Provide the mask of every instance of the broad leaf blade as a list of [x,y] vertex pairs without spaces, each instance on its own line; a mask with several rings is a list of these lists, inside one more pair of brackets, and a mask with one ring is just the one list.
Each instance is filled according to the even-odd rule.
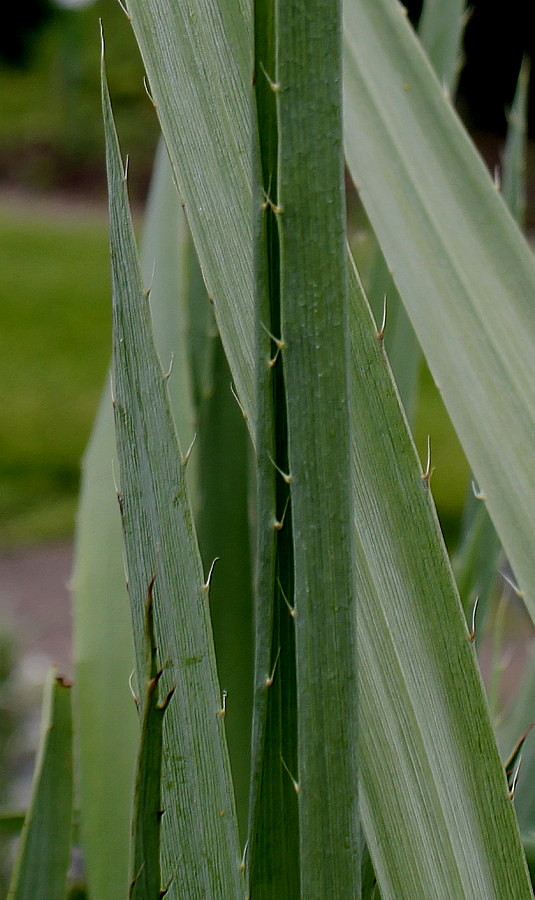
[[516,825],[487,712],[480,678],[439,529],[428,485],[422,477],[382,350],[370,327],[371,317],[357,279],[353,274],[350,295],[354,310],[351,319],[353,390],[352,414],[354,499],[357,528],[357,587],[363,599],[359,625],[361,721],[362,813],[365,833],[383,898],[426,898],[529,896]]
[[41,730],[41,738],[34,778],[31,803],[23,825],[17,859],[8,894],[9,900],[34,900],[38,897],[45,897],[49,900],[64,900],[70,856],[72,829],[73,773],[71,687],[51,671],[46,681]]
[[531,456],[535,426],[535,313],[530,300],[535,289],[535,261],[438,83],[399,6],[386,0],[350,0],[346,7],[346,151],[350,167],[429,364],[483,493],[487,496],[490,513],[534,617],[535,557],[531,550],[535,526],[535,485],[531,476]]
[[185,484],[185,470],[169,406],[166,383],[152,340],[148,299],[141,280],[125,182],[107,89],[103,74],[103,103],[110,202],[110,235],[114,305],[114,353],[113,376],[114,405],[121,484],[120,495],[139,684],[143,681],[145,653],[145,604],[148,588],[153,581],[154,617],[162,691],[176,689],[164,719],[164,767],[162,802],[165,813],[162,832],[163,879],[171,897],[198,898],[209,896],[241,897],[243,893],[236,819],[207,601],[208,597]]
[[[421,353],[415,334],[380,247],[376,248],[374,262],[366,288],[368,299],[380,328],[384,300],[386,304],[388,326],[385,333],[385,344],[397,387],[408,419],[412,422],[418,394],[418,375]],[[465,0],[425,0],[418,28],[420,40],[440,80],[450,94],[454,94],[458,74],[461,66],[460,47],[465,20]]]
[[[477,637],[482,634],[497,573],[501,546],[500,542],[486,508],[476,494],[476,489],[473,483],[469,488],[465,505],[460,543],[454,562],[459,590],[467,607],[477,602]],[[502,196],[518,224],[522,228],[525,205],[525,190],[527,96],[529,67],[525,61],[520,70],[515,97],[509,117],[509,123],[504,154],[502,174]]]

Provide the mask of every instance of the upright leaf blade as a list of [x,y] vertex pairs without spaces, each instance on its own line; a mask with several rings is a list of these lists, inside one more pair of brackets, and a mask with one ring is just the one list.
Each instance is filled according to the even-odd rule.
[[297,715],[295,661],[295,634],[292,613],[294,576],[289,485],[278,476],[275,466],[289,468],[286,441],[286,404],[282,365],[275,365],[279,350],[272,335],[280,334],[280,255],[278,227],[274,211],[277,195],[277,109],[272,79],[276,71],[275,4],[267,0],[254,5],[254,102],[251,109],[252,130],[254,251],[255,273],[256,426],[255,430],[256,466],[255,680],[249,830],[247,857],[250,895],[257,900],[268,900],[273,895],[289,900],[300,893],[299,813],[291,772],[297,773]]
[[502,172],[502,194],[513,216],[520,226],[524,225],[526,201],[526,150],[527,110],[530,70],[529,60],[524,59],[519,73],[516,91],[508,117],[508,128],[506,142],[504,150]]
[[451,95],[455,94],[456,86],[461,69],[462,57],[462,39],[467,16],[466,9],[466,0],[424,0],[418,27],[419,36],[431,63],[440,81]]
[[162,812],[161,795],[163,740],[163,721],[167,707],[173,696],[172,691],[160,703],[159,686],[162,670],[157,668],[157,647],[155,643],[153,615],[153,582],[149,586],[146,607],[146,679],[143,685],[144,699],[137,701],[142,710],[140,745],[138,758],[132,834],[132,842],[130,900],[144,900],[161,897],[160,838]]
[[128,882],[129,843],[138,723],[128,683],[133,668],[133,650],[125,580],[120,520],[114,484],[113,461],[116,456],[109,382],[105,387],[89,444],[83,462],[82,487],[77,520],[74,572],[72,582],[74,617],[74,650],[76,662],[76,683],[74,696],[76,733],[79,749],[81,812],[81,837],[85,855],[86,874],[89,890],[104,900],[113,900],[126,894]]
[[34,778],[31,803],[22,828],[17,858],[8,894],[9,900],[33,900],[37,897],[45,897],[49,900],[64,900],[70,856],[72,829],[73,775],[71,689],[69,685],[51,671],[46,681],[41,730],[41,737]]
[[[78,514],[73,588],[76,677],[74,700],[79,750],[82,812],[81,829],[89,891],[101,900],[115,900],[126,893],[128,885],[129,847],[138,723],[129,685],[134,658],[128,597],[125,585],[124,553],[114,471],[117,467],[112,403],[109,377],[104,389],[91,440],[84,459],[81,497]],[[159,146],[149,198],[142,245],[142,263],[145,282],[151,285],[151,303],[156,341],[164,367],[170,367],[175,354],[170,391],[178,432],[186,446],[192,435],[191,391],[184,362],[184,314],[180,301],[184,267],[180,255],[184,245],[183,214],[174,188],[165,147]]]
[[276,212],[280,245],[280,338],[284,342],[277,365],[283,365],[292,517],[285,526],[293,530],[297,708],[297,771],[300,839],[301,889],[303,896],[321,898],[330,894],[350,900],[360,894],[360,839],[358,813],[358,685],[356,629],[357,614],[352,552],[354,539],[351,508],[346,251],[341,109],[341,4],[309,1],[282,3],[276,5],[278,152]]
[[[386,896],[447,897],[460,886],[462,896],[529,896],[515,824],[486,712],[482,692],[444,550],[437,536],[437,525],[426,498],[425,488],[385,364],[380,357],[369,313],[355,285],[350,327],[365,337],[355,342],[354,377],[364,392],[353,408],[353,485],[360,493],[357,518],[358,590],[363,599],[361,643],[367,640],[361,682],[366,729],[371,737],[361,742],[363,772],[366,777],[366,825]],[[148,0],[143,10],[153,34],[174,24],[165,7]],[[227,286],[240,303],[248,300],[229,276]],[[165,39],[171,69],[175,66],[171,55],[179,49],[181,37],[176,34],[176,49]],[[247,115],[234,121],[239,132],[248,132]],[[238,323],[220,316],[220,328],[232,330]],[[248,172],[239,187],[246,197],[251,191]],[[217,51],[207,44],[208,67],[217,56]],[[229,252],[211,263],[222,266],[233,257]],[[449,768],[460,784],[452,796]],[[254,333],[243,332],[253,355]],[[183,127],[195,129],[195,121],[182,117]],[[247,97],[247,82],[233,85]],[[239,308],[230,304],[229,315],[241,317]],[[174,103],[178,103],[179,88],[173,79]],[[174,151],[175,166],[181,167],[181,153]],[[399,831],[404,833],[404,848],[399,847]],[[156,51],[149,66],[159,65]],[[212,40],[217,44],[220,37],[216,27]],[[402,561],[402,577],[398,578],[398,561]],[[167,140],[172,144],[172,130],[167,128]],[[209,258],[200,253],[204,269]],[[430,835],[433,840],[433,853],[429,852]],[[446,755],[451,767],[442,765]],[[220,227],[212,218],[211,228]],[[231,354],[231,368],[237,363]]]
[[243,896],[243,879],[240,872],[237,827],[207,601],[207,593],[185,485],[185,471],[169,406],[166,383],[152,340],[148,302],[141,279],[120,154],[103,72],[103,106],[110,201],[110,235],[114,305],[114,354],[113,377],[114,406],[121,479],[121,503],[139,684],[143,680],[145,653],[145,601],[149,585],[153,582],[155,633],[163,692],[176,689],[164,721],[163,827],[162,831],[163,879],[171,897],[196,898],[219,895],[234,899]]
[[[233,362],[233,375],[242,406],[250,417],[254,416],[253,358],[252,353],[253,311],[250,301],[253,286],[250,175],[250,133],[248,125],[248,101],[243,87],[251,78],[250,13],[248,5],[239,0],[223,4],[213,0],[197,9],[196,3],[147,2],[143,0],[128,0],[128,9],[146,69],[152,93],[168,148],[179,191],[184,200],[187,217],[218,323],[234,315],[237,327],[234,331],[220,330],[227,355]],[[232,258],[232,271],[221,263]]]

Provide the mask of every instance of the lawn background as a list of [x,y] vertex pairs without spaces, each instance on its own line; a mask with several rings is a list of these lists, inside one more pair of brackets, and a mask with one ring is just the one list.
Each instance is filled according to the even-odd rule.
[[[110,305],[102,132],[99,95],[99,18],[103,19],[111,90],[122,146],[129,155],[129,184],[137,209],[141,211],[150,175],[151,162],[157,138],[156,118],[143,84],[143,72],[128,21],[116,0],[97,0],[80,10],[49,8],[50,17],[28,42],[28,52],[18,67],[0,61],[0,90],[3,100],[0,128],[0,333],[2,403],[0,407],[0,551],[72,536],[81,459],[105,375],[109,355]],[[501,135],[484,141],[485,155],[492,168],[497,160],[505,122],[504,107],[514,88],[526,32],[515,37],[512,20],[493,32],[488,3],[476,0],[467,33],[468,58],[464,76],[467,89],[461,103],[477,129],[477,108],[482,113],[481,125]],[[415,437],[421,454],[425,457],[427,436],[431,434],[434,466],[433,489],[448,542],[454,542],[468,477],[466,463],[428,373],[423,371]],[[470,84],[486,73],[504,85],[494,109],[489,111],[489,97],[470,99]],[[408,3],[411,15],[416,19],[421,3]],[[359,247],[359,220],[357,215],[355,241]],[[494,48],[498,39],[502,52],[498,58]]]

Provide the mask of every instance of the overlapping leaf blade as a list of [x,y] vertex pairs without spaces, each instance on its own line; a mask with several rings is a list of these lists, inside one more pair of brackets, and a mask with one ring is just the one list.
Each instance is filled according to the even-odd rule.
[[[254,416],[253,353],[252,338],[253,326],[252,293],[253,289],[250,160],[250,139],[248,99],[242,87],[251,80],[250,8],[240,0],[224,3],[212,0],[205,4],[197,4],[196,0],[178,3],[129,0],[127,6],[146,69],[150,86],[168,149],[178,189],[182,199],[227,355],[233,362],[233,375],[242,406],[249,416]],[[221,328],[221,321],[235,319],[236,329]]]
[[113,396],[121,483],[120,503],[122,515],[139,684],[143,684],[145,657],[145,612],[148,593],[153,597],[154,627],[162,692],[176,691],[164,718],[162,796],[164,815],[162,826],[162,877],[170,897],[197,898],[208,896],[242,897],[243,881],[239,866],[238,833],[208,609],[208,599],[185,481],[185,466],[179,448],[167,394],[167,385],[152,339],[148,298],[142,283],[126,191],[126,183],[103,72],[103,100],[110,207],[110,238],[114,308]]
[[535,615],[535,557],[531,549],[535,526],[535,487],[531,474],[531,451],[535,429],[535,309],[531,301],[535,287],[535,260],[445,96],[400,7],[388,0],[347,0],[345,22],[346,46],[346,150],[348,163],[436,381],[482,492],[486,495],[490,514],[518,579],[524,589],[531,612]]
[[[449,897],[453,889],[465,896],[529,895],[514,823],[475,668],[443,548],[420,496],[425,490],[392,388],[384,373],[371,383],[366,378],[380,366],[370,349],[371,323],[363,301],[355,300],[354,334],[363,328],[362,346],[357,342],[356,376],[370,391],[368,399],[354,414],[365,438],[373,441],[362,466],[363,443],[354,444],[355,485],[363,517],[359,517],[358,578],[366,603],[362,618],[369,623],[362,636],[366,658],[362,681],[364,719],[369,723],[369,738],[362,747],[367,776],[365,815],[370,845],[385,896]],[[188,193],[188,177],[180,177],[181,167],[202,170],[201,158],[206,164],[206,177],[228,185],[227,175],[219,171],[219,160],[207,159],[197,145],[195,162],[187,158],[187,148],[176,137],[162,107],[177,108],[182,82],[176,76],[184,60],[171,62],[182,38],[168,3],[144,3],[135,25],[181,190]],[[241,285],[230,280],[220,289],[229,291],[228,312],[237,322],[220,315],[219,322],[232,366],[245,384],[247,380],[244,351],[236,347],[224,331],[239,333],[253,352],[253,335],[243,328],[248,300]],[[234,259],[237,248],[235,226],[225,218],[228,235],[224,250],[216,260],[194,233],[206,279],[217,278],[212,269]],[[220,228],[212,209],[194,202],[195,190],[190,190],[189,215],[200,219],[207,234]],[[205,63],[210,72],[221,47],[233,43],[216,29]],[[228,85],[227,73],[240,71],[240,66],[227,61],[215,79],[217,85]],[[375,758],[391,740],[397,753],[383,766]],[[445,746],[458,787],[452,792],[443,762]],[[236,115],[235,126],[240,135],[248,133],[247,116]],[[431,264],[440,271],[442,245],[432,247]],[[250,197],[248,169],[237,188],[244,198]],[[158,59],[166,60],[166,78],[157,79]],[[391,838],[402,829],[404,838],[403,853]],[[469,330],[477,357],[481,348],[478,333]],[[232,91],[246,92],[246,81],[232,83]],[[211,25],[223,23],[220,12],[207,17]],[[186,78],[194,82],[199,72],[198,63]],[[405,499],[394,516],[393,498]],[[392,429],[381,428],[383,410]],[[377,428],[364,431],[371,415]],[[405,760],[397,777],[397,755]],[[523,386],[516,382],[517,398],[522,398]],[[429,834],[433,835],[433,854],[429,854]],[[504,836],[508,847],[508,860],[503,854]],[[428,188],[424,166],[421,183]],[[184,129],[188,124],[183,113],[180,120]],[[405,211],[411,222],[411,203]],[[226,202],[235,201],[231,190]]]
[[[116,492],[116,452],[110,382],[108,377],[83,467],[82,490],[78,515],[73,589],[76,670],[75,713],[79,744],[82,816],[82,834],[89,890],[102,900],[114,900],[127,889],[130,829],[138,723],[129,683],[134,663],[130,613],[125,582],[124,551]],[[191,386],[184,351],[185,335],[184,311],[179,298],[183,296],[185,228],[183,216],[174,188],[165,147],[158,149],[143,235],[142,262],[145,283],[150,286],[155,335],[163,366],[173,368],[170,393],[179,435],[186,445],[192,438]]]

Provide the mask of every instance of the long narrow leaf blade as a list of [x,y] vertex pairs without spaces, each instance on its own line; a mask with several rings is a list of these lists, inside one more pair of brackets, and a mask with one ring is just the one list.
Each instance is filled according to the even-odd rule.
[[354,540],[351,505],[348,352],[348,316],[341,106],[341,4],[310,0],[288,3],[283,0],[276,7],[278,145],[277,198],[280,251],[280,322],[282,346],[279,363],[284,371],[291,506],[291,527],[293,534],[297,705],[298,713],[298,792],[302,896],[322,898],[331,894],[343,900],[352,900],[360,894],[360,838],[358,812],[358,746],[357,593],[354,579],[352,547]]
[[467,16],[466,11],[466,0],[424,0],[418,27],[419,36],[428,56],[439,79],[450,94],[454,94],[461,67],[462,39]]
[[72,830],[73,772],[71,686],[51,672],[46,682],[40,743],[30,807],[23,826],[16,864],[8,894],[9,900],[34,900],[40,896],[49,900],[64,900],[70,856]]
[[76,729],[79,750],[81,813],[81,836],[84,849],[87,881],[90,891],[103,900],[112,900],[126,893],[128,882],[129,840],[138,724],[128,682],[133,666],[133,648],[125,582],[120,519],[114,483],[113,461],[116,456],[109,382],[105,387],[90,442],[83,461],[82,486],[77,520],[75,562],[72,587],[74,619],[74,648],[76,663],[76,684],[74,697]]
[[353,388],[352,416],[354,501],[357,530],[357,587],[363,598],[359,626],[361,719],[362,815],[367,840],[383,898],[476,898],[530,897],[516,824],[487,712],[481,682],[435,514],[426,478],[422,478],[380,345],[370,327],[371,317],[355,275],[350,279]]
[[[454,563],[459,590],[467,606],[478,602],[477,635],[482,634],[497,573],[501,546],[500,542],[486,508],[475,495],[476,491],[473,484],[469,488],[465,505],[460,543]],[[529,65],[524,61],[520,71],[515,96],[510,114],[502,168],[502,195],[518,225],[522,228],[525,205],[526,130]]]
[[250,772],[250,748],[252,689],[252,581],[247,497],[249,436],[243,418],[230,389],[231,376],[219,336],[213,339],[212,390],[201,405],[197,439],[194,451],[197,456],[199,473],[199,506],[196,519],[200,547],[206,572],[216,556],[218,560],[210,593],[210,607],[221,687],[228,692],[229,715],[226,720],[226,732],[230,756],[240,829],[244,834],[246,829]]
[[[120,516],[114,480],[116,452],[110,382],[108,377],[83,467],[82,490],[78,514],[73,589],[76,670],[75,711],[79,750],[82,816],[81,827],[88,888],[100,900],[115,900],[126,893],[128,885],[129,848],[136,751],[139,727],[128,682],[134,665],[131,619],[125,582],[124,555]],[[151,299],[155,336],[163,366],[170,367],[174,358],[170,391],[178,432],[187,446],[192,436],[191,393],[184,360],[185,325],[180,299],[184,267],[180,255],[184,242],[183,214],[174,188],[165,147],[159,146],[149,197],[142,246],[142,264],[145,281],[152,286]]]
[[508,118],[508,128],[506,142],[504,150],[502,172],[502,194],[513,216],[522,228],[524,222],[526,203],[526,142],[530,64],[526,58],[522,64],[519,74],[514,100]]
[[[128,8],[169,152],[179,191],[184,200],[186,213],[218,323],[232,315],[238,327],[232,331],[220,329],[227,356],[233,360],[233,375],[242,406],[249,416],[254,416],[253,358],[252,353],[253,310],[250,302],[253,286],[250,175],[250,133],[248,125],[248,100],[241,87],[251,78],[250,25],[248,5],[238,1],[222,4],[214,0],[196,11],[194,4],[128,0]],[[220,262],[232,259],[232,272]]]
[[531,475],[531,458],[535,428],[535,311],[530,299],[535,291],[535,261],[447,100],[400,8],[389,0],[349,0],[346,6],[345,34],[346,38],[346,149],[348,162],[431,369],[473,469],[506,552],[535,617],[535,557],[531,547],[535,527],[535,484]]
[[[449,897],[461,886],[460,896],[517,896],[530,896],[504,777],[493,742],[482,693],[445,552],[437,540],[437,525],[421,495],[424,488],[391,381],[383,374],[379,375],[358,341],[355,346],[355,378],[366,382],[368,395],[353,410],[356,432],[368,439],[367,424],[372,420],[364,473],[357,439],[353,451],[354,490],[360,490],[360,513],[356,518],[361,550],[358,587],[365,601],[361,619],[367,630],[362,635],[368,642],[361,683],[366,726],[371,738],[361,743],[363,769],[367,778],[367,836],[373,838],[372,855],[378,860],[387,897]],[[166,3],[143,5],[152,33],[174,26],[167,14]],[[368,311],[357,316],[359,292],[354,295],[352,330],[364,328],[365,347],[370,348],[372,326]],[[179,34],[165,45],[170,69],[179,64],[172,60],[180,45]],[[248,132],[246,113],[234,123],[240,132]],[[249,168],[239,190],[250,196]],[[232,330],[238,323],[220,317],[220,327]],[[248,80],[232,86],[246,97]],[[206,66],[210,66],[216,51],[208,44]],[[446,747],[453,774],[441,763]],[[403,580],[397,579],[397,561],[403,561]],[[253,357],[254,333],[245,333]],[[232,261],[232,254],[224,254],[214,265]],[[148,62],[155,69],[159,59],[157,51]],[[485,818],[477,797],[488,803]],[[451,779],[458,779],[460,787],[451,792]],[[235,296],[248,303],[237,284]],[[180,166],[181,154],[174,150],[175,166]],[[406,837],[403,849],[399,846],[400,829]],[[429,835],[434,836],[433,853],[429,855]],[[220,36],[216,27],[212,40],[216,45]],[[229,306],[230,314],[240,316],[240,310]],[[382,423],[394,421],[387,433]],[[428,689],[432,694],[432,704],[426,703]],[[182,118],[184,127],[196,125]],[[208,259],[200,254],[205,271]],[[225,70],[216,73],[225,82]],[[398,755],[404,760],[398,773]],[[220,227],[212,216],[212,228]],[[465,727],[470,736],[465,746]],[[165,102],[165,91],[158,102]]]
[[[499,744],[503,760],[507,759],[515,745],[535,720],[535,649],[532,648],[514,704],[505,721],[501,722],[498,731]],[[515,807],[522,834],[535,834],[535,792],[533,788],[535,773],[535,734],[530,731],[522,748],[521,759],[515,791]]]
[[148,299],[141,280],[123,169],[103,72],[103,105],[110,202],[110,234],[114,304],[114,354],[113,377],[114,405],[121,484],[120,504],[122,513],[139,684],[143,682],[145,653],[145,604],[148,588],[153,581],[154,619],[162,692],[175,691],[164,720],[163,818],[162,827],[163,880],[170,896],[192,899],[207,896],[242,897],[243,879],[240,871],[237,826],[205,584],[185,483],[185,470],[171,415],[165,379],[152,340]]
[[161,890],[160,839],[162,811],[161,800],[161,787],[163,744],[163,721],[167,707],[173,696],[171,691],[161,703],[159,695],[159,682],[163,671],[157,667],[157,650],[154,634],[153,609],[153,583],[150,583],[146,606],[146,663],[147,667],[143,701],[138,700],[142,713],[140,744],[138,758],[132,834],[132,858],[130,900],[145,900],[159,897]]
[[277,106],[269,75],[276,72],[275,8],[269,0],[260,0],[254,4],[254,102],[251,109],[252,129],[254,252],[255,273],[256,427],[254,436],[256,448],[255,687],[247,870],[250,895],[257,900],[269,900],[273,896],[288,900],[300,894],[299,813],[291,772],[297,773],[297,711],[295,665],[295,632],[292,614],[293,588],[293,537],[289,525],[291,516],[289,485],[279,477],[273,463],[276,459],[285,471],[288,467],[287,449],[283,438],[286,412],[283,370],[281,365],[269,364],[277,352],[271,334],[280,334],[279,237],[275,214],[266,199],[276,206],[277,180]]

